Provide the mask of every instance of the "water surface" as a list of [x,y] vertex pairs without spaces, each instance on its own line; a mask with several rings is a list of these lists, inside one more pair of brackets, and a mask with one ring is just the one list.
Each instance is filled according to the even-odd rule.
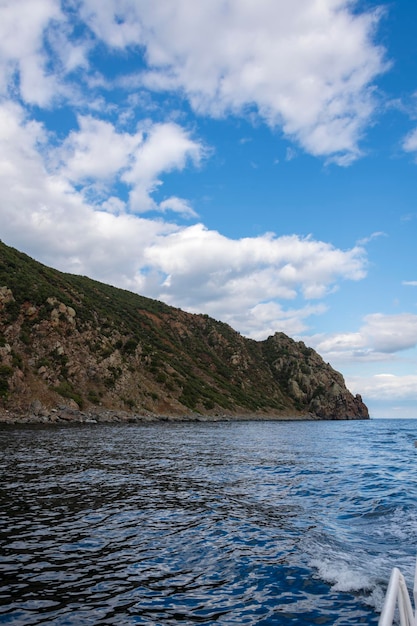
[[246,422],[25,427],[5,427],[0,430],[1,472],[0,515],[0,623],[24,626],[43,624],[58,626],[158,624],[330,624],[377,624],[379,611],[392,566],[398,565],[412,584],[417,543],[416,421],[412,420],[381,420],[357,422]]

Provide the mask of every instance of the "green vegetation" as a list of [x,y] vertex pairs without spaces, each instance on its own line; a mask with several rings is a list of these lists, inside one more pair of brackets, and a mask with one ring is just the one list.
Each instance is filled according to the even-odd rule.
[[[38,384],[51,387],[63,397],[71,398],[81,407],[85,397],[92,404],[115,404],[133,409],[144,407],[143,399],[178,401],[192,411],[260,412],[275,412],[308,411],[308,407],[292,396],[290,381],[295,380],[304,391],[318,363],[315,351],[279,332],[262,343],[246,339],[226,324],[204,315],[192,315],[157,301],[80,276],[76,276],[51,269],[0,242],[0,288],[5,288],[0,303],[0,346],[3,350],[3,365],[0,358],[0,397],[4,400],[10,397],[10,379],[15,368],[36,377],[40,368],[48,370],[40,373]],[[315,399],[325,394],[324,389],[312,385]],[[12,353],[5,348],[10,342]]]
[[123,354],[128,355],[134,354],[138,345],[138,341],[132,338],[129,338],[122,347],[121,350]]
[[57,386],[53,388],[54,391],[63,397],[73,399],[77,403],[80,408],[82,408],[84,403],[81,395],[75,391],[72,385],[67,381],[63,381]]
[[10,367],[5,365],[0,365],[0,398],[6,399],[8,395],[9,391],[9,380],[14,370]]

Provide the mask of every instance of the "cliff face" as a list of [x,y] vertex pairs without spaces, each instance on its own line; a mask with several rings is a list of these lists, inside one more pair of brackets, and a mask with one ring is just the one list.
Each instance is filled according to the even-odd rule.
[[57,272],[0,243],[0,411],[24,415],[32,412],[50,418],[60,405],[86,411],[109,410],[135,413],[186,416],[191,414],[293,417],[307,416],[324,419],[367,418],[369,413],[360,396],[353,397],[347,389],[342,376],[325,363],[315,351],[281,333],[260,343],[244,338],[227,325],[203,315],[193,315],[152,300],[81,277]]
[[369,418],[368,409],[364,404],[360,395],[353,396],[347,389],[342,375],[323,361],[319,354],[312,349],[305,346],[304,342],[296,342],[282,333],[277,333],[262,343],[275,378],[293,401],[295,406],[302,410],[306,407],[310,413],[320,418],[329,419],[346,417]]

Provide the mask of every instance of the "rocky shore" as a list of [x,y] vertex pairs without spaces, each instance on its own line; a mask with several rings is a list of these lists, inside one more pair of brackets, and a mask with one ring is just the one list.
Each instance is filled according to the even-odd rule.
[[126,423],[181,422],[210,422],[240,420],[244,421],[265,420],[278,420],[282,421],[289,420],[318,420],[317,416],[311,414],[301,415],[249,414],[221,414],[205,415],[197,413],[183,414],[157,414],[150,412],[144,412],[138,413],[126,411],[105,409],[95,407],[91,410],[83,411],[70,405],[60,405],[55,408],[50,409],[43,407],[39,401],[34,401],[27,412],[18,412],[4,409],[0,409],[0,426],[4,424],[16,425],[25,424],[91,424]]
[[51,409],[45,408],[38,401],[34,401],[27,412],[19,412],[8,410],[0,410],[0,424],[72,424],[128,423],[141,423],[161,421],[170,421],[182,419],[202,420],[207,418],[204,416],[185,416],[180,418],[170,415],[164,416],[146,412],[140,414],[127,411],[104,409],[95,407],[91,410],[84,411],[69,405],[63,404]]

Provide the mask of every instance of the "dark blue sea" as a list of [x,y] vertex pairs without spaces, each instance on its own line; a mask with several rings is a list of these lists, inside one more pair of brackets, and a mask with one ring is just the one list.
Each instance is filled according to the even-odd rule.
[[417,551],[417,420],[373,420],[369,421],[301,422],[229,422],[207,423],[1,427],[0,432],[0,623],[27,626],[37,625],[60,626],[208,624],[233,625],[323,625],[376,624],[392,566],[399,566],[411,586]]

